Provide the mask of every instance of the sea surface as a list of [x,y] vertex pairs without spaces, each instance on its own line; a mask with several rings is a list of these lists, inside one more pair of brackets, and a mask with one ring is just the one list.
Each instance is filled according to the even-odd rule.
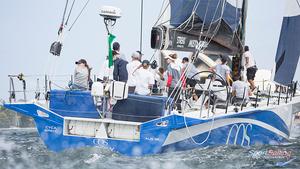
[[[259,169],[264,168],[287,168],[300,169],[300,137],[296,137],[289,143],[282,145],[271,146],[269,145],[246,148],[235,146],[227,146],[200,148],[189,151],[178,152],[142,157],[129,157],[120,155],[107,149],[94,147],[68,150],[58,153],[47,150],[37,133],[36,129],[32,128],[10,128],[6,129],[0,129],[0,169],[103,169],[174,169],[216,169],[255,168]],[[300,126],[297,126],[296,131],[300,132]]]

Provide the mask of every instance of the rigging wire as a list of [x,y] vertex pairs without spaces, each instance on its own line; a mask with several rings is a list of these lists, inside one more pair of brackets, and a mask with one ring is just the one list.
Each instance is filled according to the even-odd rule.
[[69,13],[67,19],[65,23],[65,26],[67,26],[69,19],[71,14],[76,0],[73,0],[73,2],[69,11]]
[[201,39],[201,37],[203,33],[204,27],[206,21],[208,9],[210,2],[209,4],[210,1],[207,2],[209,3],[207,3],[204,17],[200,32],[199,42]]
[[[201,0],[196,0],[196,1],[193,7],[191,14],[188,19],[178,26],[175,30],[179,30],[181,31],[185,29],[189,24],[191,21],[192,20],[194,20],[194,16],[199,5]],[[179,29],[177,28],[179,28],[184,25],[185,25],[183,28]]]
[[[197,0],[196,1],[191,12],[191,15],[182,23],[178,26],[177,26],[175,30],[180,30],[180,31],[184,29],[178,29],[181,27],[186,24],[187,26],[190,21],[192,17],[192,14],[196,11],[193,9],[195,9],[198,3],[199,2],[201,1]],[[181,11],[189,10],[187,9],[188,7],[188,3],[186,3],[184,7],[178,12],[176,14],[173,18],[176,18],[180,15]]]
[[63,14],[62,20],[58,33],[59,35],[63,30],[65,17],[68,5],[68,2],[70,1],[66,0],[66,2]]
[[151,62],[156,53],[157,53],[158,49],[156,49],[150,59],[149,62]]
[[169,19],[165,21],[160,23],[160,25],[167,24],[165,23],[170,22],[170,19]]
[[[196,16],[195,13],[192,17],[191,24],[191,28],[186,31],[186,32],[190,32],[194,27],[195,17]],[[187,23],[187,25],[186,28],[188,25]],[[184,29],[185,29],[185,28],[184,27]]]
[[299,8],[300,8],[300,4],[298,0],[296,0],[297,3]]
[[157,21],[154,23],[153,27],[156,26],[159,21],[166,11],[170,4],[169,0],[168,3],[164,9],[163,11],[163,8],[166,0],[164,0],[161,7]]
[[208,133],[206,137],[201,143],[197,142],[196,141],[193,137],[194,137],[196,136],[192,136],[191,132],[190,131],[188,125],[187,127],[186,116],[184,116],[184,123],[190,138],[191,138],[192,142],[197,145],[201,145],[205,143],[208,139],[210,135],[214,125],[215,118],[215,114],[214,113],[211,121],[211,125]]
[[[186,20],[181,24],[177,27],[176,28],[175,30],[178,31],[182,31],[187,27],[194,15],[194,11],[193,11],[187,20]],[[181,27],[184,25],[184,26],[182,29]]]
[[190,16],[191,17],[187,23],[186,23],[185,27],[180,30],[182,30],[186,29],[188,26],[191,21],[191,25],[192,24],[190,29],[185,32],[189,32],[193,29],[194,25],[195,16],[196,10],[197,10],[200,3],[200,0],[197,2],[196,2],[193,8],[192,12]]
[[[215,22],[211,22],[211,25],[210,23],[206,34],[208,35],[206,37],[205,35],[204,41],[208,41],[207,40],[210,33],[210,30],[213,24],[217,23]],[[219,7],[220,6],[220,2],[219,0],[216,8],[214,12],[214,14],[212,18],[212,21],[214,21]]]
[[[212,33],[212,37],[210,37],[210,39],[207,44],[207,47],[209,45],[214,37],[217,33],[218,29],[219,30],[222,20],[225,8],[226,3],[225,2],[227,1],[223,0],[222,10],[221,11],[221,15],[219,19],[218,18],[218,23],[215,29],[214,30],[213,35]],[[205,46],[203,49],[203,46],[201,50],[204,51],[205,50]]]
[[77,22],[78,18],[79,18],[86,7],[90,1],[91,0],[87,0],[85,4],[78,15],[77,16],[73,23],[71,25],[69,29],[67,30],[70,31],[71,31],[71,30],[76,22]]

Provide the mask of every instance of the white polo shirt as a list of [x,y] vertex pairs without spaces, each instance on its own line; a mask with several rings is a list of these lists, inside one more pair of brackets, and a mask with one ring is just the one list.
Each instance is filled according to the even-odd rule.
[[150,92],[149,85],[153,85],[154,83],[154,75],[148,70],[143,68],[139,68],[136,72],[136,74],[135,75],[137,80],[135,92],[140,95],[146,95],[150,94]]
[[[247,99],[249,98],[248,91],[249,93],[249,87],[246,82],[238,80],[239,81],[234,81],[232,85],[232,91],[234,91],[235,89],[236,93],[236,97],[239,98],[243,98],[243,94],[246,100]],[[245,96],[244,93],[244,89],[245,91]]]
[[[249,52],[251,51],[247,51],[243,54],[244,64],[245,62],[245,67],[248,68],[256,65],[253,57],[251,53]],[[248,58],[248,65],[246,65],[246,58]]]
[[128,76],[128,80],[127,82],[128,86],[136,86],[137,81],[136,79],[136,75],[137,69],[141,64],[141,62],[137,60],[133,60],[133,61],[127,64],[126,69],[127,67]]

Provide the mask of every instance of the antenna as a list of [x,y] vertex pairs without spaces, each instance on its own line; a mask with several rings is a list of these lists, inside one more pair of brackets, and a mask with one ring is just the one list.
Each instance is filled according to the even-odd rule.
[[100,10],[100,14],[98,14],[104,18],[104,22],[107,30],[107,33],[110,34],[112,30],[114,25],[115,25],[117,19],[121,17],[121,10],[119,8],[111,6],[102,6]]

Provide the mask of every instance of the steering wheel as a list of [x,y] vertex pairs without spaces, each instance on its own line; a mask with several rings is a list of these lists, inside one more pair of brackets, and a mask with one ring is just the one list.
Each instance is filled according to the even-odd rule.
[[[190,99],[193,95],[193,93],[197,91],[202,93],[201,94],[201,95],[197,97],[201,97],[203,95],[204,95],[202,99],[201,108],[205,103],[208,96],[208,98],[209,102],[211,96],[216,96],[216,93],[223,91],[226,91],[226,101],[228,105],[228,101],[229,91],[228,85],[224,78],[220,75],[214,72],[210,71],[201,71],[196,73],[189,79],[191,80],[195,82],[196,82],[195,86],[190,90],[187,91],[185,95],[185,100]],[[207,79],[209,79],[208,81],[206,80],[204,84],[202,83],[201,82],[201,76],[199,76],[204,74],[208,74]],[[214,80],[215,82],[216,77],[218,77],[218,81],[222,83],[224,85],[214,85]],[[227,109],[226,107],[226,111],[227,113]],[[200,87],[197,89],[195,88]],[[190,104],[189,107],[191,107]]]

